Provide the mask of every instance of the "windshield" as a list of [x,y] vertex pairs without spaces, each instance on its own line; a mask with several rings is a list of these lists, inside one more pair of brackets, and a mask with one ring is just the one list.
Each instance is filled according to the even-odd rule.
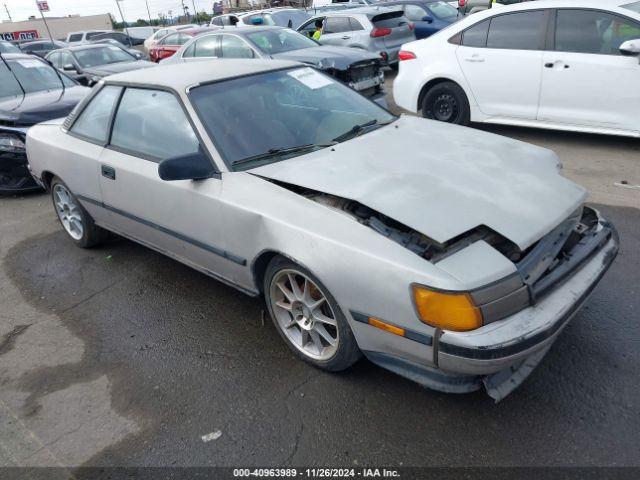
[[[205,85],[192,89],[189,94],[190,99],[220,154],[232,170],[243,170],[278,161],[321,148],[336,142],[349,140],[345,135],[353,131],[353,136],[367,132],[395,119],[393,115],[359,94],[328,76],[308,67],[303,67],[257,74]],[[247,159],[287,149],[295,150],[247,162]],[[296,151],[295,147],[309,147]]]
[[290,30],[281,29],[283,30],[266,30],[247,34],[248,39],[254,43],[262,52],[268,55],[276,54],[285,52],[295,50],[313,47],[318,47],[317,43],[301,34]]
[[427,8],[434,17],[441,19],[447,19],[454,18],[458,16],[458,10],[449,4],[443,1],[440,1],[427,4]]
[[640,13],[640,2],[636,2],[625,5],[624,5],[621,7],[632,11],[638,13]]
[[12,44],[8,42],[0,40],[0,53],[21,53],[21,50]]
[[134,57],[123,50],[115,46],[106,46],[102,47],[79,50],[75,51],[74,53],[81,67],[85,68],[89,68],[102,65],[124,62],[136,61],[135,57]]
[[61,78],[67,87],[77,85],[72,80],[62,74],[59,76],[53,68],[47,64],[35,58],[27,58],[23,59],[8,60],[11,72],[4,63],[0,61],[0,84],[2,87],[0,90],[0,98],[4,98],[16,96],[22,96],[23,92],[22,87],[27,94],[37,92],[62,89]]

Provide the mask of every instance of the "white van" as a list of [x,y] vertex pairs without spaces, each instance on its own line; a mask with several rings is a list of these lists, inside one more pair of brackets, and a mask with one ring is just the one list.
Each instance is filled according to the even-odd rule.
[[69,32],[66,38],[66,42],[70,45],[75,45],[84,43],[88,43],[94,36],[104,33],[111,32],[108,30],[87,30],[89,31]]

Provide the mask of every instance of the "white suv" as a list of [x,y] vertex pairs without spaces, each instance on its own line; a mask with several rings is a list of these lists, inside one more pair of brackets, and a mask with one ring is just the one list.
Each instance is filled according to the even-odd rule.
[[640,136],[640,96],[637,89],[640,84],[640,1],[620,0],[542,0],[480,12],[468,17],[427,39],[405,44],[400,53],[400,69],[393,88],[394,99],[400,107],[415,112],[421,110],[424,117],[465,125],[471,121],[633,136]]

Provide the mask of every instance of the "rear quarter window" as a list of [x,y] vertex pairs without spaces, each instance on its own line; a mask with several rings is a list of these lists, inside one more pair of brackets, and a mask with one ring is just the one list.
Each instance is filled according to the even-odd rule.
[[69,41],[72,42],[82,41],[82,34],[73,34],[69,36]]

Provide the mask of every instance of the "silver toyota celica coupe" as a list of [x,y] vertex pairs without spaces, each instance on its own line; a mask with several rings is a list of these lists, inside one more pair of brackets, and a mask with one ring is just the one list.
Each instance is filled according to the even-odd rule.
[[517,387],[538,363],[612,263],[619,247],[616,232],[594,209],[582,205],[587,192],[561,175],[558,157],[546,149],[483,132],[407,116],[396,117],[329,76],[303,65],[280,61],[214,60],[204,63],[169,65],[111,76],[100,82],[67,118],[40,124],[28,130],[27,149],[32,175],[51,192],[56,214],[71,240],[81,247],[95,246],[110,231],[146,245],[253,296],[263,296],[278,332],[296,355],[316,366],[333,372],[348,368],[364,354],[370,361],[431,388],[447,392],[469,392],[483,387],[498,401]]

